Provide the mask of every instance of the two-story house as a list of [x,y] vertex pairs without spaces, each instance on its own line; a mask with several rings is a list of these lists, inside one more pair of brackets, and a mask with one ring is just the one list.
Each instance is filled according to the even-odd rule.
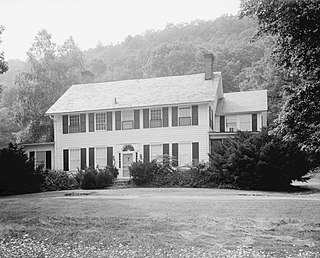
[[267,90],[230,93],[223,93],[221,72],[213,72],[213,55],[208,53],[205,57],[205,73],[186,75],[88,84],[72,85],[45,114],[54,120],[54,142],[41,145],[33,144],[25,146],[30,155],[35,157],[36,164],[45,161],[47,168],[61,169],[68,171],[74,171],[78,168],[103,166],[115,164],[119,170],[119,177],[129,177],[129,167],[131,163],[142,159],[149,161],[163,154],[167,154],[175,158],[174,166],[189,164],[194,161],[208,161],[208,155],[211,141],[230,136],[237,130],[259,131],[266,123],[267,101]]

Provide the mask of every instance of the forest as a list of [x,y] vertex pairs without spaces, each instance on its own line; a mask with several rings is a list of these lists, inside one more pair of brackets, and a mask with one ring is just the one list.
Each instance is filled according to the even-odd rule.
[[209,52],[214,54],[215,59],[214,70],[222,72],[224,92],[258,89],[269,89],[271,104],[269,119],[274,120],[278,111],[278,105],[272,105],[272,100],[278,103],[281,98],[280,87],[282,83],[279,74],[271,59],[271,50],[274,43],[274,38],[270,36],[265,36],[256,41],[252,41],[258,27],[257,20],[246,18],[240,19],[236,16],[230,15],[225,15],[213,20],[196,20],[189,23],[169,24],[162,30],[149,30],[140,35],[127,36],[124,41],[117,44],[104,46],[100,43],[94,48],[85,51],[81,51],[71,36],[64,44],[60,46],[53,42],[51,33],[43,29],[36,35],[34,41],[27,54],[29,59],[25,62],[20,60],[8,60],[9,70],[0,76],[1,93],[0,114],[0,146],[5,147],[10,141],[23,142],[41,142],[53,140],[53,128],[52,121],[44,115],[45,111],[73,84],[165,76],[190,74],[203,72],[203,54]]

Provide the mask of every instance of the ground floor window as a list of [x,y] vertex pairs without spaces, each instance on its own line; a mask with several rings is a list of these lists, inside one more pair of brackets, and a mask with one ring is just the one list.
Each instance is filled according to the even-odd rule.
[[101,148],[96,148],[96,164],[99,168],[103,168],[106,167],[107,163],[107,148],[103,147],[99,147]]
[[51,169],[51,151],[30,151],[29,153],[29,157],[32,161],[34,165],[35,168],[42,164],[43,164],[45,169]]
[[70,170],[78,170],[76,169],[80,168],[80,149],[70,149]]
[[162,154],[162,144],[154,144],[152,145],[151,146],[151,160],[153,160],[159,158]]
[[37,151],[35,154],[35,164],[37,168],[41,163],[42,165],[42,162],[45,166],[46,162],[46,151]]
[[191,143],[182,143],[178,145],[180,145],[179,158],[179,165],[184,165],[191,164],[192,160],[192,148]]

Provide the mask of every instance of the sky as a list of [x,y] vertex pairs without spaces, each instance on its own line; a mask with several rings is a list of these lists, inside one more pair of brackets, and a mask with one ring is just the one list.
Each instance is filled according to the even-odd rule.
[[5,30],[1,36],[0,52],[4,52],[6,60],[18,58],[24,61],[27,57],[26,53],[34,41],[36,34],[42,29],[46,29],[52,36],[52,41],[61,45],[68,37],[72,36],[82,51],[93,48],[100,42],[104,45],[115,44],[122,41],[129,35],[133,36],[142,33],[147,30],[152,29],[157,30],[164,29],[168,23],[174,23],[189,22],[193,20],[200,19],[207,20],[214,19],[224,14],[237,14],[240,4],[240,0],[0,0],[0,25],[5,26]]

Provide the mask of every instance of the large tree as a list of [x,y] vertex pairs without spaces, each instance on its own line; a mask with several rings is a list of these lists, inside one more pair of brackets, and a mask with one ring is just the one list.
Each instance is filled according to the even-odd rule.
[[276,37],[276,43],[273,51],[273,55],[279,69],[285,69],[288,77],[292,82],[287,88],[289,95],[288,99],[283,109],[278,129],[283,134],[285,138],[292,138],[298,140],[302,148],[312,154],[320,154],[320,148],[320,63],[320,0],[315,0],[243,0],[241,4],[241,9],[240,16],[247,16],[257,18],[259,26],[259,30],[257,36],[264,35],[272,35]]
[[18,101],[16,109],[16,118],[21,129],[17,135],[17,140],[24,142],[44,142],[53,140],[53,123],[51,119],[44,114],[50,106],[73,84],[81,82],[81,73],[83,70],[83,60],[82,53],[75,43],[73,39],[69,38],[61,47],[52,42],[51,35],[45,29],[38,33],[32,46],[28,52],[28,57],[30,68],[27,72],[22,73],[17,77],[16,82],[18,86]]

